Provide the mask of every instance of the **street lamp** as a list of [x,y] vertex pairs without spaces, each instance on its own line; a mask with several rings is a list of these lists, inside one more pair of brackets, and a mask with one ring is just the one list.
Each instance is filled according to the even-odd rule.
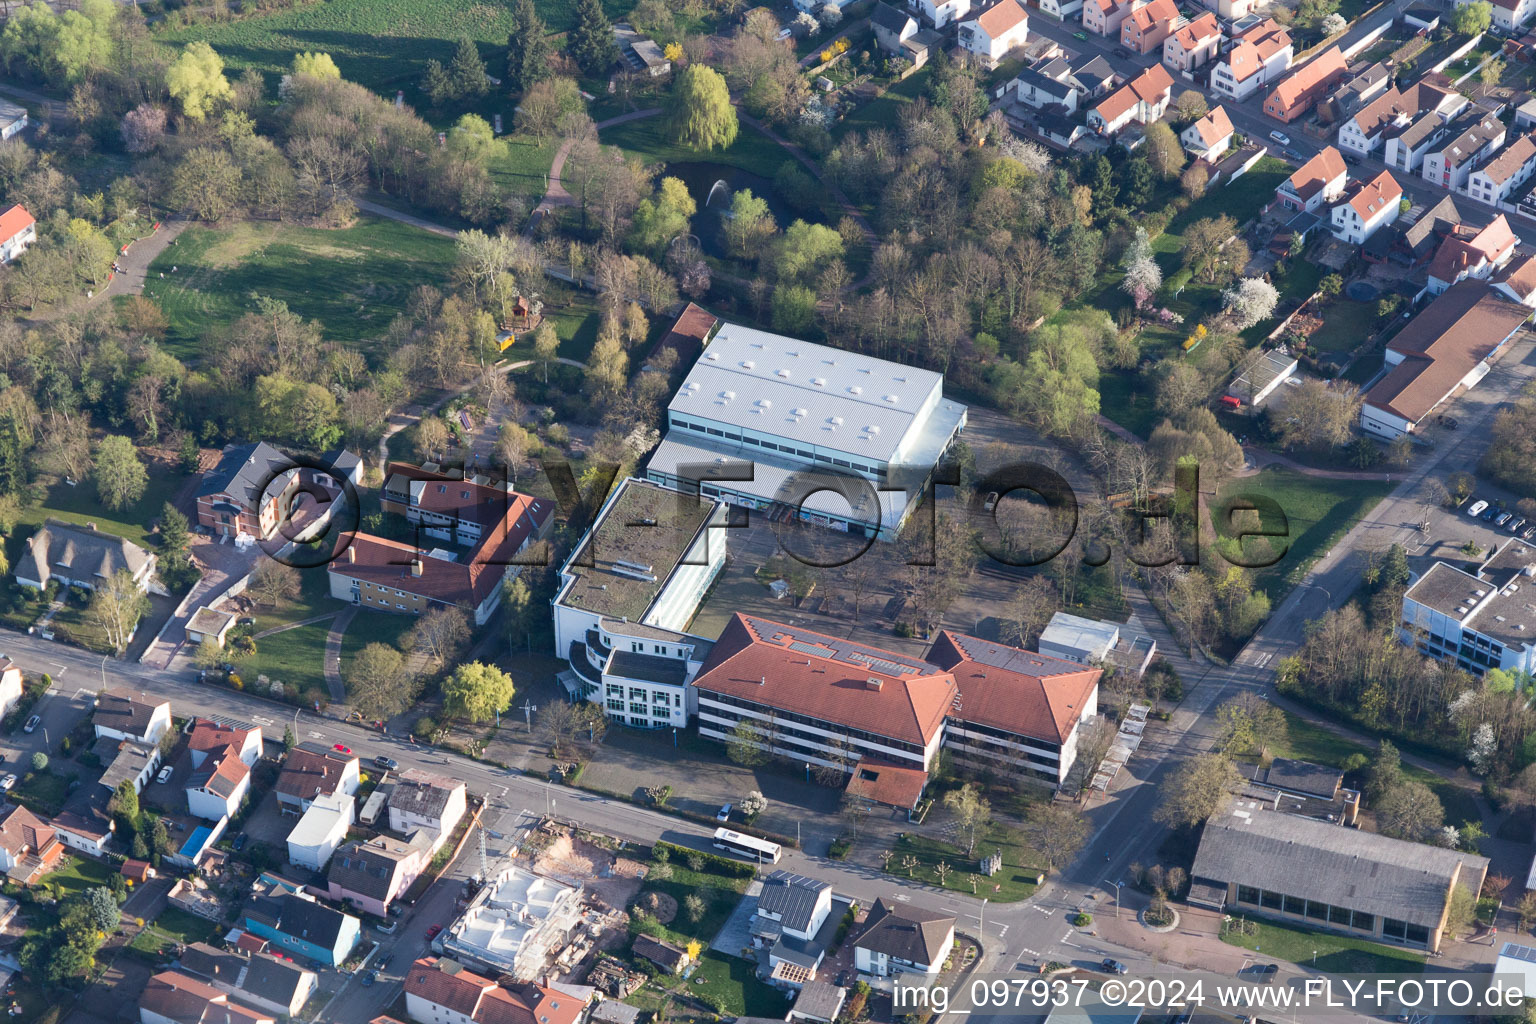
[[1105,884],[1112,886],[1115,891],[1115,904],[1116,920],[1120,920],[1120,903],[1119,894],[1123,881],[1112,881],[1104,879]]

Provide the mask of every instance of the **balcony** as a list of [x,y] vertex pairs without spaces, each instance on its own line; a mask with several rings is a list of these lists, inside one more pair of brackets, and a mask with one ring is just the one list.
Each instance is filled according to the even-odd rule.
[[570,666],[588,687],[602,687],[601,671],[593,667],[590,660],[589,650],[586,644],[578,642],[571,645]]

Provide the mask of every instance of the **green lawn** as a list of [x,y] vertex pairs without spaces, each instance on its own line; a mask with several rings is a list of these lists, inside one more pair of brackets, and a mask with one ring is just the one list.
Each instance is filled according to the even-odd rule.
[[21,774],[19,781],[9,795],[12,801],[21,804],[30,810],[46,817],[57,815],[68,795],[71,778],[60,775],[49,769],[39,772],[27,771]]
[[614,146],[648,164],[663,163],[714,163],[728,165],[771,177],[784,162],[794,160],[791,154],[767,136],[744,123],[740,124],[736,140],[723,150],[702,152],[674,145],[667,136],[662,116],[654,116],[606,128],[600,132],[601,143]]
[[115,872],[110,866],[104,862],[71,855],[59,869],[43,877],[40,882],[59,887],[64,897],[81,894],[88,888],[108,885],[110,876]]
[[[51,488],[42,504],[28,506],[22,511],[19,521],[23,526],[37,526],[50,516],[79,525],[94,523],[100,530],[118,535],[153,551],[157,547],[149,528],[152,522],[158,519],[166,502],[172,500],[186,479],[180,471],[168,471],[162,466],[149,467],[147,486],[140,500],[121,510],[111,511],[100,505],[95,486],[87,480],[73,486],[61,482]],[[30,531],[18,530],[14,533],[30,535]]]
[[417,620],[416,616],[393,614],[365,608],[354,617],[343,636],[341,654],[341,669],[344,677],[352,658],[370,643],[383,643],[391,646],[402,647],[406,633],[413,627]]
[[723,954],[714,950],[707,950],[701,954],[698,965],[688,980],[687,987],[697,996],[714,1000],[722,1013],[728,1016],[746,1016],[777,1019],[786,1011],[788,1004],[780,991],[756,979],[753,962]]
[[1375,303],[1358,302],[1341,296],[1324,308],[1322,314],[1323,326],[1308,339],[1309,346],[1327,352],[1346,352],[1358,346],[1375,332],[1377,318]]
[[[511,0],[459,3],[452,0],[327,0],[268,15],[214,25],[204,24],[155,33],[160,41],[181,44],[200,39],[209,42],[235,71],[252,66],[274,77],[288,68],[295,52],[313,50],[329,52],[345,78],[391,96],[396,89],[407,89],[408,100],[415,102],[415,88],[430,57],[449,64],[458,38],[468,36],[477,42],[491,76],[503,77],[506,42],[513,24]],[[566,0],[534,0],[535,8],[551,32],[565,32],[574,24],[575,6]],[[633,5],[632,0],[603,0],[609,17],[622,17]],[[510,119],[512,104],[505,100],[505,114]]]
[[270,222],[243,223],[228,229],[190,228],[152,264],[147,294],[160,304],[170,324],[164,346],[180,358],[192,359],[202,352],[203,335],[255,309],[255,295],[283,300],[294,313],[320,322],[326,340],[352,344],[379,358],[388,354],[368,343],[381,335],[394,316],[404,310],[412,290],[420,284],[445,286],[454,260],[454,240],[383,218],[362,217],[351,228],[324,230]]
[[[679,908],[676,918],[666,926],[654,921],[632,921],[632,930],[639,931],[683,945],[695,938],[708,945],[738,903],[749,882],[750,878],[729,876],[711,871],[708,854],[702,871],[692,871],[683,856],[674,853],[667,866],[671,871],[671,878],[662,879],[655,877],[657,865],[653,860],[651,874],[646,880],[645,889],[658,891],[674,898]],[[685,899],[691,894],[697,895],[704,900],[704,911],[697,922],[690,922],[683,908]]]
[[911,102],[923,93],[932,70],[924,68],[903,81],[892,86],[880,97],[855,110],[832,128],[832,135],[839,140],[852,131],[867,131],[873,128],[887,129],[896,124],[901,107]]
[[[888,847],[894,853],[885,870],[899,877],[919,880],[966,894],[973,894],[968,870],[980,857],[996,849],[1002,852],[1003,868],[991,878],[980,876],[973,895],[988,897],[993,902],[1018,902],[1031,896],[1036,888],[1035,877],[1043,868],[1044,861],[1025,845],[1018,833],[994,823],[977,842],[975,853],[969,856],[963,846],[954,846],[932,837],[907,833]],[[934,869],[941,862],[947,862],[953,869],[941,884]],[[917,866],[910,871],[903,861],[909,856],[917,859]]]
[[[1226,510],[1229,502],[1244,496],[1267,498],[1278,506],[1281,516],[1262,517],[1264,530],[1286,530],[1285,536],[1273,539],[1288,550],[1274,565],[1253,568],[1256,581],[1275,604],[1298,582],[1307,569],[1394,488],[1392,483],[1381,481],[1311,478],[1284,468],[1268,468],[1254,476],[1236,479],[1228,483],[1212,506],[1210,513],[1224,535],[1228,532]],[[1262,550],[1263,538],[1250,538],[1243,543],[1245,551],[1237,560],[1257,562],[1256,551]],[[1251,512],[1237,512],[1233,519],[1233,527],[1252,529],[1256,516]],[[1231,552],[1232,542],[1218,539],[1218,543]],[[1213,551],[1209,557],[1222,557]]]
[[[547,186],[549,173],[559,142],[553,138],[540,145],[532,138],[518,135],[503,136],[503,148],[488,164],[488,171],[497,183],[519,194],[532,197],[541,196]],[[508,129],[512,127],[509,121],[503,125]]]
[[1225,934],[1222,939],[1229,944],[1256,951],[1265,959],[1278,959],[1309,966],[1314,963],[1320,971],[1342,974],[1416,974],[1422,971],[1425,959],[1424,954],[1381,944],[1365,939],[1251,918],[1247,918],[1251,934]]
[[194,943],[212,941],[219,931],[218,923],[194,915],[175,907],[167,907],[154,921],[149,923],[129,944],[132,949],[152,957],[159,957],[177,944],[188,945]]
[[313,688],[324,689],[324,648],[330,625],[329,621],[288,629],[256,641],[256,654],[240,663],[236,669],[248,688],[256,688],[258,676],[265,675],[271,681],[281,681],[288,689],[297,688],[300,692]]

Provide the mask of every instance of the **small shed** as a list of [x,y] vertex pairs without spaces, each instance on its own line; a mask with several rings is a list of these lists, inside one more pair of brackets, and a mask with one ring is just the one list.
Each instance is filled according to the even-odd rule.
[[203,607],[198,609],[188,622],[185,629],[188,641],[195,644],[201,644],[206,640],[214,643],[220,648],[224,647],[227,634],[237,621],[233,613]]
[[156,876],[156,870],[146,861],[142,860],[128,859],[123,864],[120,870],[121,875],[131,884],[140,884]]

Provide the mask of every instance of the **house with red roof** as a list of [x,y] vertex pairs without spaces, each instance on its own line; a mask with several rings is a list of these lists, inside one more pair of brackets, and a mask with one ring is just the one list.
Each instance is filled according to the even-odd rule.
[[0,213],[0,264],[10,263],[22,254],[30,244],[36,240],[35,220],[21,204],[14,204]]
[[167,970],[151,976],[138,1000],[138,1013],[141,1024],[275,1024],[275,1018],[269,1013],[248,1008],[231,999],[229,994],[201,980],[176,970]]
[[982,60],[987,66],[993,66],[1010,51],[1024,44],[1028,36],[1028,15],[1019,0],[1002,0],[959,24],[958,45]]
[[1104,36],[1119,38],[1122,22],[1130,13],[1133,6],[1133,0],[1085,0],[1082,17],[1082,23],[1085,30]]
[[1347,72],[1347,62],[1337,46],[1333,46],[1298,69],[1280,83],[1265,100],[1263,108],[1265,114],[1283,123],[1291,123],[1311,110],[1317,102],[1338,86]]
[[227,744],[214,750],[204,752],[201,762],[188,779],[185,790],[189,814],[214,822],[235,816],[251,787],[251,768],[241,760],[239,746]]
[[1456,226],[1441,243],[1429,265],[1426,289],[1432,295],[1441,294],[1457,283],[1469,279],[1486,280],[1512,260],[1519,239],[1513,233],[1505,216],[1501,214],[1484,228],[1476,229],[1464,224]]
[[206,718],[197,718],[188,734],[188,748],[193,768],[199,768],[209,754],[233,745],[240,759],[247,767],[253,767],[264,751],[261,730],[253,725],[238,724]]
[[1133,6],[1129,14],[1121,23],[1120,37],[1121,45],[1134,53],[1145,54],[1158,50],[1173,31],[1180,18],[1179,12],[1174,0],[1146,0]]
[[1215,13],[1208,11],[1191,20],[1184,20],[1163,42],[1163,62],[1178,71],[1190,71],[1203,66],[1216,57],[1223,35]]
[[1228,150],[1235,129],[1224,107],[1218,105],[1180,132],[1180,140],[1184,149],[1197,159],[1214,162]]
[[1347,178],[1347,168],[1340,153],[1333,146],[1327,146],[1276,188],[1276,202],[1284,209],[1310,213],[1338,199],[1343,193]]
[[1362,245],[1378,230],[1395,222],[1400,214],[1403,189],[1388,171],[1383,171],[1371,181],[1357,184],[1331,212],[1332,232],[1336,238],[1349,244]]
[[1288,32],[1272,19],[1266,19],[1234,38],[1234,44],[1213,68],[1210,81],[1211,89],[1234,101],[1244,100],[1266,85],[1279,79],[1290,67],[1294,51],[1293,44]]
[[1167,69],[1160,64],[1155,64],[1107,97],[1089,112],[1086,119],[1088,126],[1102,135],[1114,135],[1134,122],[1145,125],[1162,118],[1171,99],[1173,80]]
[[1497,291],[1528,307],[1536,308],[1536,257],[1526,255],[1519,257],[1512,261],[1494,281],[1494,286]]
[[67,851],[50,822],[21,805],[10,805],[0,817],[0,871],[8,880],[28,885],[55,868]]
[[404,981],[407,1015],[418,1024],[580,1024],[586,1012],[586,1002],[579,997],[537,985],[527,985],[516,991],[503,987],[494,980],[472,972],[454,960],[429,956],[418,959],[410,967]]

